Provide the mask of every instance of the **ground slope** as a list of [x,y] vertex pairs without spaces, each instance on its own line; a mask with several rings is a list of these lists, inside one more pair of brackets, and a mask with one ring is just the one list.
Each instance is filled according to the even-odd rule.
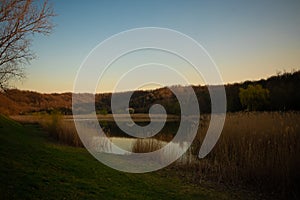
[[50,139],[38,126],[30,125],[22,125],[7,118],[0,115],[0,199],[145,199],[234,199],[234,196],[226,193],[191,185],[186,184],[177,178],[171,175],[164,175],[164,173],[131,174],[116,171],[107,167],[96,160],[83,148],[75,148],[58,144]]

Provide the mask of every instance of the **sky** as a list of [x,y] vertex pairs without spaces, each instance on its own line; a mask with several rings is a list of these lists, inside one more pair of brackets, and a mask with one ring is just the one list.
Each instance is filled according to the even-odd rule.
[[[52,0],[51,3],[57,16],[52,19],[56,26],[50,36],[35,35],[32,42],[32,49],[38,57],[26,66],[27,78],[14,84],[18,89],[31,90],[45,93],[58,92],[69,92],[73,90],[76,75],[81,65],[91,51],[100,43],[111,36],[130,29],[145,27],[158,27],[172,29],[187,35],[195,40],[205,48],[218,67],[221,76],[224,83],[241,82],[247,80],[256,80],[270,76],[284,70],[288,71],[300,69],[300,0],[268,1],[261,0],[257,1],[203,1],[199,0],[179,1],[156,0],[150,1],[143,0],[119,1],[110,0],[105,1],[91,0],[86,1]],[[102,92],[110,92],[114,86],[109,81],[117,72],[122,74],[120,69],[123,63],[119,60],[119,65],[115,65],[106,75],[97,91]],[[192,84],[203,84],[200,80],[193,79],[193,72],[189,72],[181,61],[169,55],[165,56],[175,65],[182,66],[182,72],[187,73]],[[142,57],[155,57],[156,52],[144,51],[136,54],[132,59],[136,59]]]

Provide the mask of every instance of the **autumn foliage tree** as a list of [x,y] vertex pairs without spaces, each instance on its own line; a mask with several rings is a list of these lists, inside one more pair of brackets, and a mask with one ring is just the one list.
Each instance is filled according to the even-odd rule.
[[1,0],[0,3],[0,89],[6,89],[12,79],[24,77],[24,64],[28,63],[35,57],[34,53],[30,50],[32,34],[42,34],[46,35],[50,33],[53,27],[51,19],[54,15],[53,9],[52,8],[47,1],[42,2],[36,2],[32,0]]
[[239,96],[241,104],[245,107],[247,108],[247,110],[251,111],[264,110],[267,105],[269,101],[269,93],[270,93],[268,89],[265,89],[260,85],[259,84],[253,85],[250,84],[246,89],[240,88]]

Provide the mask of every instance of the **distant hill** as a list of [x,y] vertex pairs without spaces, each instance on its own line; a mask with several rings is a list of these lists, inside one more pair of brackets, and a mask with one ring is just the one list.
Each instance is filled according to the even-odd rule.
[[70,93],[54,94],[45,94],[29,91],[24,91],[16,89],[11,89],[4,92],[0,93],[0,113],[9,115],[14,114],[23,114],[33,112],[42,111],[49,112],[56,109],[63,110],[65,109],[68,110],[71,108],[72,94]]
[[[235,112],[243,110],[242,106],[239,99],[239,88],[246,88],[251,84],[259,84],[270,91],[269,105],[264,108],[264,110],[275,110],[279,111],[294,110],[300,110],[300,71],[278,74],[267,79],[263,79],[256,81],[247,81],[240,83],[229,84],[225,85],[227,97],[227,110],[230,112]],[[36,112],[44,112],[49,113],[54,110],[58,110],[65,114],[72,114],[71,108],[72,104],[72,93],[62,93],[44,94],[31,91],[24,91],[16,89],[10,89],[5,92],[0,93],[0,112],[7,115],[26,114]],[[180,114],[180,108],[176,98],[169,88],[166,87],[153,90],[141,91],[135,91],[132,96],[130,103],[130,107],[134,109],[136,113],[147,113],[151,105],[158,103],[163,105],[169,114]],[[210,112],[210,99],[207,87],[205,86],[192,86],[197,96],[201,112],[204,113]],[[111,113],[110,105],[111,93],[96,94],[96,102],[95,104],[97,112],[102,113]],[[92,94],[86,94],[82,98],[82,104],[87,103],[86,99]],[[175,87],[185,89],[181,86],[173,86]]]

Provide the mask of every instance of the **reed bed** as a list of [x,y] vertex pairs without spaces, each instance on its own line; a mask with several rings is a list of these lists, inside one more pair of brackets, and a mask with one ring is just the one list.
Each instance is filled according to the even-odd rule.
[[[226,119],[222,134],[215,147],[208,156],[190,165],[180,166],[182,172],[193,173],[191,174],[184,174],[199,183],[203,180],[207,180],[232,185],[252,186],[263,191],[286,194],[293,198],[298,197],[297,190],[300,176],[299,171],[300,164],[299,160],[300,156],[300,113],[292,112],[280,113],[282,112],[253,112],[249,113],[228,113]],[[191,148],[194,155],[196,156],[199,150],[207,129],[209,122],[209,117],[204,117],[201,122],[201,126],[196,139]]]
[[146,138],[144,139],[140,138],[136,140],[136,141],[133,145],[132,152],[137,153],[144,153],[153,152],[160,149],[164,146],[162,141],[152,138]]
[[75,125],[73,121],[68,121],[64,120],[62,115],[58,113],[54,113],[54,114],[42,116],[40,121],[39,122],[42,126],[49,134],[51,137],[64,144],[65,144],[77,147],[83,147],[83,145],[81,140],[77,133],[77,131]]

